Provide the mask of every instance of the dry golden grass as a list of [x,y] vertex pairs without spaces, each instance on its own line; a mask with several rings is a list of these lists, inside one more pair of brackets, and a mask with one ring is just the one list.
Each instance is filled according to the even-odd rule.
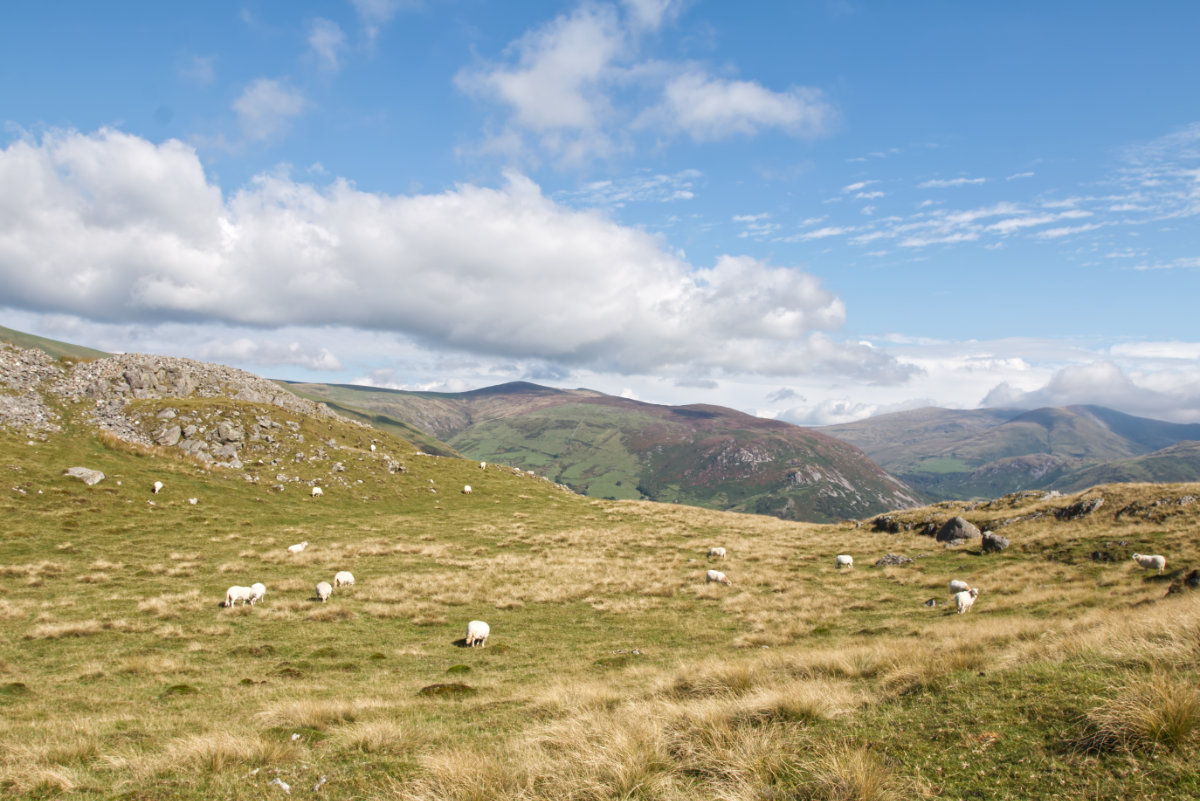
[[1200,731],[1200,690],[1192,680],[1155,673],[1125,685],[1110,688],[1106,698],[1087,712],[1085,726],[1087,732],[1076,741],[1077,747],[1087,752],[1128,751],[1158,747],[1174,750],[1190,746]]

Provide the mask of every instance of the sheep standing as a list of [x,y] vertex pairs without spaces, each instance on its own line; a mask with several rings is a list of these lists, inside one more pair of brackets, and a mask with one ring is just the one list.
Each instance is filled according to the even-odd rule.
[[965,581],[956,579],[950,581],[949,586],[950,595],[955,595],[960,592],[969,591],[970,587]]
[[1160,576],[1164,572],[1166,560],[1164,556],[1160,555],[1143,555],[1138,553],[1134,553],[1131,558],[1136,562],[1144,569],[1157,568],[1157,572]]
[[326,602],[332,594],[332,586],[327,582],[319,582],[315,589],[317,597],[322,603]]
[[711,582],[721,583],[727,585],[731,585],[731,581],[726,576],[723,572],[709,569],[706,573],[706,583],[713,583]]
[[234,606],[235,602],[240,600],[243,606],[252,599],[253,590],[249,587],[235,585],[228,588],[225,598],[225,607],[228,608]]
[[356,583],[354,577],[349,571],[339,571],[334,578],[334,587],[352,586]]
[[251,594],[248,602],[252,605],[262,600],[265,595],[266,590],[265,585],[260,582],[250,586]]
[[479,465],[480,469],[482,470],[486,470],[487,466],[487,462],[485,461],[481,461]]
[[308,540],[300,543],[289,546],[287,549],[290,553],[295,554],[302,552],[308,546]]
[[323,496],[323,491],[321,487],[317,486],[313,486],[311,490],[311,497],[315,498]]
[[972,608],[973,604],[979,593],[979,590],[975,588],[956,593],[954,597],[958,614],[964,614]]
[[835,557],[836,568],[840,569],[844,567],[849,568],[853,568],[853,556],[846,554],[840,554]]
[[462,488],[462,493],[468,495],[472,493],[472,489],[470,485],[464,485],[463,490]]
[[152,487],[153,494],[158,494],[164,487],[163,482],[159,481],[155,481]]
[[481,647],[485,647],[487,639],[490,633],[490,627],[485,621],[475,620],[468,623],[466,632],[465,643],[468,647],[473,647],[477,644]]
[[708,550],[707,557],[711,559],[714,558],[725,559],[727,555],[726,548],[717,546],[719,547],[713,547]]

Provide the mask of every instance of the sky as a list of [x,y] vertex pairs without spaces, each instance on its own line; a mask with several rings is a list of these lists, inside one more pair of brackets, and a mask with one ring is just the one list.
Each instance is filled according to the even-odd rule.
[[1200,422],[1200,47],[1200,4],[1188,2],[810,2],[390,0],[106,4],[55,1],[5,5],[0,26],[0,325],[103,349],[221,361],[272,378],[455,392],[522,380],[670,404],[709,403],[811,426],[926,406],[1030,408],[1088,402],[1167,421]]

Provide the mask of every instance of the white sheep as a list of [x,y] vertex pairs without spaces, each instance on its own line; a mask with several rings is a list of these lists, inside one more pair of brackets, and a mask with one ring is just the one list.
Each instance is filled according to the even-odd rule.
[[726,576],[723,572],[711,569],[706,572],[706,583],[710,583],[714,582],[731,585],[731,581]]
[[376,451],[376,446],[373,442],[370,445],[370,449],[371,453]]
[[487,462],[485,461],[481,461],[479,465],[480,469],[482,470],[486,470],[487,466]]
[[289,552],[294,554],[302,552],[308,545],[308,541],[304,541],[290,546],[287,549]]
[[836,568],[840,569],[844,567],[851,568],[853,567],[853,556],[846,554],[840,554],[835,557]]
[[1144,569],[1157,568],[1157,573],[1161,575],[1164,571],[1166,562],[1165,557],[1161,555],[1143,555],[1138,553],[1134,553],[1131,558],[1136,562]]
[[264,584],[260,582],[254,584],[250,586],[251,594],[249,601],[252,606],[259,601],[261,601],[265,595],[266,589]]
[[163,482],[159,481],[155,481],[152,488],[152,492],[157,495],[164,487]]
[[191,505],[196,505],[199,499],[194,497],[192,498],[187,499],[187,502]]
[[321,487],[317,486],[313,486],[311,490],[311,496],[315,498],[323,496],[323,491]]
[[249,587],[235,585],[228,588],[225,598],[225,607],[228,608],[232,607],[236,601],[241,601],[243,606],[252,599],[253,590]]
[[470,485],[464,485],[463,490],[462,488],[462,493],[468,495],[472,493],[472,489]]
[[707,557],[711,559],[712,558],[725,559],[727,555],[726,548],[717,546],[718,547],[712,547],[708,550]]
[[318,598],[323,603],[328,600],[332,593],[332,586],[327,582],[319,582],[316,586],[315,590]]
[[956,579],[950,581],[949,586],[950,595],[955,595],[960,592],[969,591],[970,587],[965,581]]
[[975,588],[956,593],[954,597],[958,614],[964,614],[972,608],[973,604],[979,593],[979,590]]
[[355,584],[354,576],[349,571],[339,571],[334,578],[334,587],[351,586]]
[[469,647],[473,647],[477,644],[481,647],[485,647],[487,639],[490,633],[490,627],[485,621],[475,620],[468,623],[466,631],[465,644]]

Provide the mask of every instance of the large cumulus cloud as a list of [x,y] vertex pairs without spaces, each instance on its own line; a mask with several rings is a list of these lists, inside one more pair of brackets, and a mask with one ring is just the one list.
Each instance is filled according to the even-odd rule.
[[362,192],[343,179],[322,187],[296,181],[285,173],[262,174],[228,197],[209,179],[192,148],[175,140],[159,143],[107,129],[91,134],[64,131],[15,142],[0,152],[0,290],[10,307],[109,322],[193,321],[264,327],[332,325],[404,334],[430,347],[631,373],[685,365],[695,369],[788,374],[817,369],[893,382],[907,378],[908,371],[877,351],[839,343],[827,334],[845,320],[844,304],[809,274],[743,257],[722,257],[711,267],[696,269],[650,234],[618,224],[599,213],[570,209],[544,196],[536,184],[514,172],[500,188],[464,184],[439,194],[406,196]]

